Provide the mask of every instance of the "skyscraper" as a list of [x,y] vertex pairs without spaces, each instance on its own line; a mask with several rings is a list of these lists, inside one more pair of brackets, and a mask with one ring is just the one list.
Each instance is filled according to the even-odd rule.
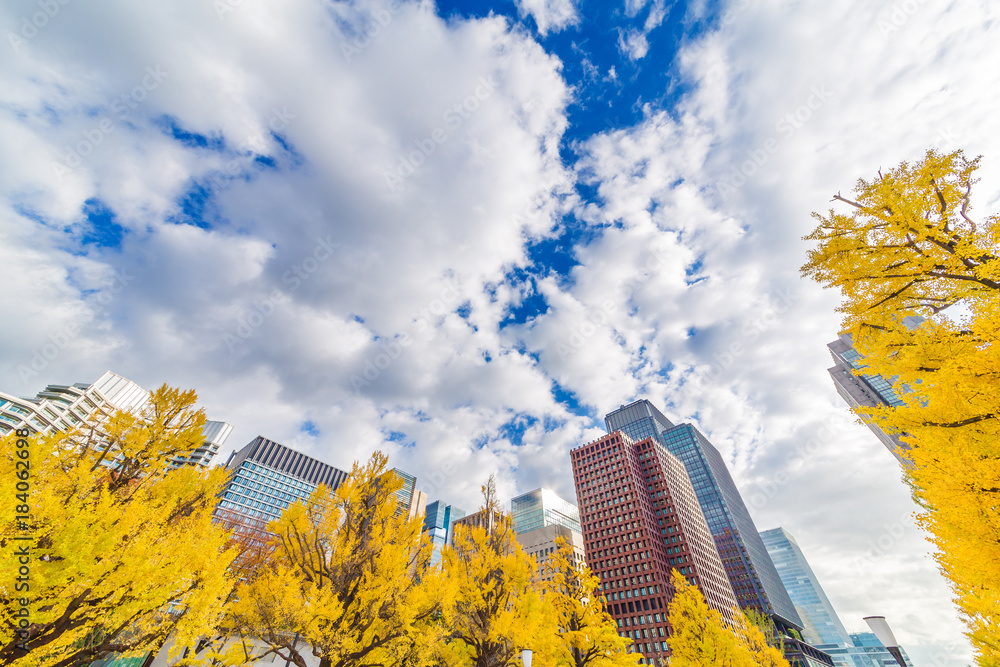
[[405,515],[410,518],[418,517],[423,515],[426,509],[427,497],[426,493],[415,488],[416,484],[416,478],[408,473],[397,468],[391,471],[403,481],[403,487],[397,491],[397,515]]
[[431,560],[433,566],[441,561],[441,551],[445,545],[450,544],[453,532],[453,522],[465,516],[464,511],[451,505],[445,505],[440,499],[427,504],[423,527],[423,531],[429,534],[433,547],[433,552]]
[[255,520],[260,524],[277,519],[284,510],[298,499],[307,499],[320,483],[335,489],[347,479],[347,473],[302,453],[259,436],[239,450],[231,454],[226,466],[231,472],[231,477],[223,491],[215,514],[237,522],[243,519]]
[[517,539],[524,551],[536,559],[540,571],[546,576],[545,563],[548,557],[558,548],[557,541],[560,537],[568,543],[573,550],[575,560],[579,565],[585,561],[585,553],[578,508],[548,489],[540,488],[514,498],[511,502],[511,510],[514,529],[517,535]]
[[624,432],[616,432],[570,451],[588,566],[601,580],[611,615],[617,620],[621,634],[632,639],[645,664],[665,664],[669,626],[666,609],[674,593],[669,571],[676,569],[703,593],[709,605],[730,620],[737,602],[693,488],[682,463],[655,440],[647,437],[637,443]]
[[[863,368],[862,356],[854,349],[850,333],[846,333],[827,345],[835,363],[828,371],[838,392],[851,408],[902,405],[902,401],[890,382],[880,375],[854,374],[858,369]],[[876,425],[866,422],[869,428],[900,463],[906,466],[911,465],[906,455],[909,446],[901,441],[898,435],[886,433]]]
[[[33,433],[66,432],[78,427],[84,428],[97,427],[116,410],[140,410],[149,401],[149,391],[123,376],[108,371],[92,384],[80,383],[69,385],[49,385],[33,398],[21,398],[0,392],[0,436],[15,429],[26,429]],[[230,424],[219,421],[207,421],[204,427],[205,443],[187,456],[178,456],[173,459],[171,467],[186,465],[207,467],[215,455],[227,440],[233,428]],[[113,465],[113,459],[108,459],[107,465]]]
[[787,531],[779,527],[760,534],[781,579],[802,620],[803,628],[802,634],[804,639],[812,645],[851,645],[851,640],[823,589],[796,541]]
[[610,413],[605,418],[608,432],[621,430],[633,438],[651,438],[665,448],[683,463],[717,547],[733,590],[742,609],[755,609],[770,616],[781,631],[801,628],[801,622],[760,537],[752,519],[718,450],[691,424],[674,425],[645,398]]

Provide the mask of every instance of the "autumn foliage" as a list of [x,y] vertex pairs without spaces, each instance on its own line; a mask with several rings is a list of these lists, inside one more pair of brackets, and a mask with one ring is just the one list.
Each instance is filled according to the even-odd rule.
[[668,644],[672,652],[670,667],[702,667],[708,665],[715,667],[789,667],[779,649],[770,645],[764,632],[738,610],[734,610],[735,625],[730,628],[718,611],[710,608],[699,590],[687,582],[686,578],[674,571],[671,578],[676,592],[668,608],[672,629]]
[[[5,554],[0,563],[3,623],[0,627],[0,665],[58,667],[85,665],[111,654],[158,650],[170,635],[179,647],[193,645],[206,628],[215,627],[234,583],[228,571],[236,553],[229,545],[227,533],[212,523],[211,513],[225,478],[225,470],[204,471],[189,467],[167,471],[174,456],[187,454],[203,443],[204,413],[194,409],[194,393],[163,388],[151,393],[149,404],[139,413],[114,415],[102,427],[22,440],[27,446],[17,448],[13,435],[4,439],[0,459],[0,490],[5,498],[17,497],[18,463],[29,462],[28,490],[21,510],[13,503],[4,503],[0,520],[0,538]],[[18,590],[14,583],[25,560],[30,570],[26,589]],[[15,453],[27,449],[26,459]],[[13,556],[27,552],[26,560]]]
[[918,519],[938,548],[937,560],[951,583],[981,665],[1000,665],[1000,411],[997,399],[1000,370],[1000,220],[995,216],[979,219],[973,214],[972,193],[980,158],[969,160],[960,151],[945,155],[930,150],[919,163],[904,164],[870,181],[859,180],[854,198],[835,196],[848,213],[832,210],[826,215],[814,214],[820,225],[806,239],[818,242],[802,270],[806,276],[843,292],[844,329],[851,332],[855,348],[864,356],[862,373],[891,378],[905,406],[860,410],[858,416],[900,436],[911,449],[907,452],[912,467],[906,473],[922,511]]
[[[335,490],[321,484],[308,499],[292,503],[279,519],[268,523],[216,507],[228,472],[176,465],[179,459],[203,444],[204,413],[194,408],[195,394],[161,387],[139,413],[114,413],[78,432],[6,441],[0,459],[2,490],[13,498],[17,493],[19,450],[30,449],[30,512],[8,504],[0,520],[5,557],[0,566],[3,623],[0,638],[0,665],[19,667],[83,667],[102,659],[167,653],[172,667],[246,667],[266,663],[329,667],[522,667],[522,650],[533,650],[533,667],[634,667],[641,657],[609,614],[599,581],[564,542],[546,560],[543,568],[519,546],[509,515],[500,508],[492,476],[483,487],[482,521],[454,527],[453,544],[444,548],[440,564],[431,566],[431,544],[422,531],[422,519],[399,511],[397,493],[403,483],[378,451],[365,464],[355,463],[348,479]],[[712,642],[741,657],[764,638],[755,628],[719,627],[699,631],[699,652]],[[708,610],[698,592],[679,588],[677,654],[683,662],[694,623],[683,624]],[[15,546],[28,548],[31,563],[30,594],[26,603],[11,586],[19,574]],[[18,635],[25,612],[29,618],[25,638]],[[780,667],[781,662],[731,662]]]

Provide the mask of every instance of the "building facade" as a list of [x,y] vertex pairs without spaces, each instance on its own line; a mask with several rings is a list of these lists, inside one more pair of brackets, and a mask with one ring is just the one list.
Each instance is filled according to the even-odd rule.
[[[887,647],[877,636],[874,632],[851,633],[852,644],[855,650],[848,655],[853,658],[858,655],[869,661],[873,667],[899,667],[902,661],[902,667],[913,667],[912,662],[902,647]],[[854,665],[849,667],[864,663],[856,660]],[[898,649],[893,653],[892,648]]]
[[540,488],[512,499],[511,504],[511,512],[514,529],[517,535],[517,539],[524,551],[536,559],[540,573],[547,578],[546,561],[558,548],[557,540],[561,539],[571,546],[575,562],[582,566],[585,562],[585,552],[578,508],[549,489]]
[[440,562],[443,548],[451,543],[453,532],[453,522],[466,516],[464,511],[451,505],[446,505],[439,499],[426,505],[426,510],[423,527],[423,531],[429,535],[433,548],[431,564],[436,565]]
[[794,537],[781,527],[760,533],[763,542],[792,601],[795,606],[803,625],[802,635],[807,642],[814,645],[851,645],[850,638]]
[[609,413],[605,418],[608,431],[621,430],[633,438],[651,438],[680,460],[683,464],[716,545],[737,600],[741,609],[754,609],[770,616],[781,631],[801,630],[801,621],[763,543],[746,506],[718,450],[691,424],[674,425],[648,401],[643,399]]
[[308,499],[320,483],[335,489],[347,479],[347,473],[321,461],[263,437],[259,436],[230,456],[225,468],[231,472],[230,479],[220,495],[215,516],[235,521],[252,520],[261,525],[278,518],[287,507],[299,499]]
[[[863,366],[862,357],[853,347],[850,334],[846,333],[827,345],[835,363],[828,371],[839,394],[851,408],[886,406],[898,406],[904,404],[892,386],[891,382],[879,375],[855,374]],[[906,455],[909,446],[900,440],[898,435],[887,433],[874,424],[866,422],[869,428],[896,459],[905,466],[909,466],[910,462]]]
[[[77,428],[97,427],[115,411],[140,411],[149,401],[149,391],[123,376],[108,371],[92,384],[79,383],[71,385],[49,385],[34,397],[23,399],[0,391],[0,436],[19,428],[33,433],[67,432]],[[207,421],[204,427],[205,442],[187,456],[175,456],[171,463],[172,468],[189,465],[206,468],[231,434],[233,427],[225,421]]]
[[511,515],[516,533],[524,533],[551,525],[561,525],[577,533],[581,533],[579,511],[576,505],[559,497],[554,491],[544,488],[540,488],[512,499],[511,504]]
[[638,442],[618,430],[598,440],[571,450],[571,459],[583,533],[586,562],[600,579],[610,612],[618,624],[620,634],[633,640],[634,650],[642,654],[643,664],[665,665],[669,655],[667,606],[675,593],[669,575],[675,568],[703,593],[709,605],[731,621],[736,599],[684,465],[658,442],[648,437]]
[[397,508],[396,512],[397,516],[404,515],[410,518],[421,517],[425,514],[428,495],[424,492],[416,489],[416,478],[408,473],[397,468],[391,471],[403,481],[403,487],[397,491]]
[[[900,667],[891,651],[871,633],[849,634],[828,598],[794,537],[782,528],[778,528],[760,533],[762,538],[803,622],[804,627],[802,634],[806,642],[829,657],[835,667]],[[905,651],[899,650],[905,659],[903,667],[912,667],[905,655]]]

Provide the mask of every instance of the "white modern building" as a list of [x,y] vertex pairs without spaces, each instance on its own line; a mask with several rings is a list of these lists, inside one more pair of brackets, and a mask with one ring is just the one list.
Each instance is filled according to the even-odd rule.
[[[77,428],[88,428],[97,426],[116,410],[132,411],[141,410],[149,400],[149,391],[123,376],[107,371],[93,384],[50,385],[33,397],[17,397],[0,391],[0,437],[16,429],[26,429],[32,433],[67,432]],[[203,445],[185,457],[175,457],[172,468],[187,464],[206,468],[231,434],[233,427],[224,421],[207,421],[204,428],[205,438]]]

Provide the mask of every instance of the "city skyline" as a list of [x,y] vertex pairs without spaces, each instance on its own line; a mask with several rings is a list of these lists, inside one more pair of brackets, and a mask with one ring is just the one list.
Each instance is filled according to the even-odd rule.
[[[694,564],[677,568],[704,593],[709,604],[729,619],[737,598],[728,583],[755,578],[755,571],[766,571],[758,557],[747,572],[727,571],[719,557],[744,540],[721,538],[717,552],[706,516],[732,515],[728,507],[739,507],[750,527],[754,526],[718,450],[689,424],[676,425],[649,401],[643,398],[604,415],[609,435],[571,450],[577,498],[588,499],[589,539],[584,540],[579,507],[544,486],[511,499],[508,514],[519,543],[537,562],[544,577],[544,561],[558,546],[557,537],[568,541],[582,564],[588,551],[602,580],[620,588],[625,570],[609,569],[609,564],[624,565],[629,556],[608,561],[609,551],[595,548],[593,528],[635,518],[640,520],[624,527],[641,529],[628,537],[653,539],[623,548],[652,546],[656,555],[639,554],[643,570],[652,565],[652,581],[666,581],[676,559],[657,552],[667,545],[666,553],[682,553],[681,561]],[[335,490],[349,474],[293,449],[259,436],[230,455],[226,463],[214,462],[232,472],[221,494],[215,514],[234,525],[244,521],[258,527],[275,518],[294,501],[305,499],[323,482]],[[877,659],[880,642],[864,632],[848,635],[794,538],[780,527],[758,534],[780,574],[781,593],[796,591],[793,613],[772,614],[779,628],[801,631],[809,646],[786,637],[786,650],[798,650],[801,660],[811,655],[821,665],[828,658],[815,650],[833,650],[845,667],[865,667],[868,659]],[[92,384],[50,385],[35,398],[18,399],[0,392],[0,408],[21,418],[18,428],[40,418],[61,431],[97,418],[78,409],[141,411],[150,392],[110,370]],[[390,470],[403,484],[396,494],[397,513],[420,519],[434,546],[432,564],[440,561],[440,548],[451,541],[453,523],[479,523],[482,511],[466,516],[464,511],[438,501],[427,504],[428,494],[417,488],[417,478],[398,468]],[[636,613],[664,608],[673,588],[656,586],[647,593],[658,597],[627,611],[612,603],[616,594],[608,594],[608,608],[619,621],[636,626]],[[220,422],[207,422],[205,455],[192,456],[191,464],[207,467],[218,445],[207,451],[214,438],[223,443],[233,426]],[[660,636],[669,626],[667,615],[638,616],[639,624],[653,627],[623,632],[637,640]],[[645,642],[637,646],[653,665],[666,649],[664,642]],[[602,456],[620,463],[597,468],[592,463]],[[592,472],[598,472],[598,482],[600,501],[594,498]],[[650,507],[674,527],[656,519],[662,538],[658,535]],[[764,587],[752,583],[749,596],[763,595]],[[765,595],[773,600],[779,591],[771,583]],[[740,606],[761,607],[748,599],[740,599]],[[640,465],[628,466],[629,453]],[[30,412],[17,409],[18,403],[32,408]],[[680,538],[680,551],[669,545]],[[648,484],[649,497],[640,501]],[[700,479],[696,495],[693,479]]]
[[1000,208],[1000,123],[992,112],[1000,98],[1000,44],[995,4],[842,0],[834,3],[484,0],[247,3],[230,0],[47,2],[12,0],[1,4],[0,95],[0,307],[0,392],[33,397],[53,383],[92,382],[109,368],[143,387],[195,388],[208,416],[234,426],[216,461],[260,435],[343,469],[380,449],[432,499],[473,511],[490,472],[504,501],[543,486],[568,499],[574,494],[569,449],[604,436],[603,414],[646,397],[674,424],[690,424],[716,447],[757,528],[785,527],[797,539],[845,620],[884,613],[916,663],[964,667],[971,655],[949,586],[940,574],[897,460],[850,412],[831,381],[828,344],[843,331],[838,294],[800,276],[817,212],[850,210],[830,197],[932,148],[983,156],[973,203],[977,221]]

